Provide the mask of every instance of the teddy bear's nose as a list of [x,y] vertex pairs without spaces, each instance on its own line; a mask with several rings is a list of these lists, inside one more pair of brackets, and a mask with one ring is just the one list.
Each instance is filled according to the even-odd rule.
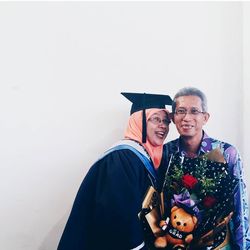
[[179,226],[182,224],[178,221],[177,224]]

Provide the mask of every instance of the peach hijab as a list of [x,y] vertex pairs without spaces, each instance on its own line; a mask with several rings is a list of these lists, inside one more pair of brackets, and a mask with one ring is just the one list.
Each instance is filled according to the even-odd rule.
[[[153,162],[155,168],[156,170],[159,166],[161,162],[163,149],[163,145],[157,146],[153,146],[146,138],[146,143],[142,143],[142,115],[143,111],[138,111],[134,113],[129,117],[129,119],[128,124],[124,135],[125,139],[131,139],[136,141],[143,145]],[[169,113],[166,109],[162,109],[152,108],[150,109],[146,109],[146,121],[155,113],[161,111],[161,110],[166,111],[167,115]]]

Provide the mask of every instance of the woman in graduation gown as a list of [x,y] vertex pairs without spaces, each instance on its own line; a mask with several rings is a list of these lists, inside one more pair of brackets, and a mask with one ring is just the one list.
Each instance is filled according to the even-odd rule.
[[132,102],[131,113],[125,133],[124,139],[116,144],[103,155],[100,159],[96,161],[87,174],[82,183],[76,197],[68,220],[58,246],[58,250],[113,250],[146,249],[142,225],[137,214],[141,211],[144,196],[150,185],[158,189],[161,182],[158,178],[159,173],[163,147],[163,143],[169,131],[169,112],[165,109],[165,105],[171,105],[172,101],[170,97],[166,95],[161,95],[134,93],[121,93]]

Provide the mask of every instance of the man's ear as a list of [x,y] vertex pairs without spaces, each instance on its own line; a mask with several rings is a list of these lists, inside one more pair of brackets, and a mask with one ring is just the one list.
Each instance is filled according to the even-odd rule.
[[203,125],[205,125],[209,119],[210,115],[210,114],[206,112],[205,114],[204,112],[204,121]]

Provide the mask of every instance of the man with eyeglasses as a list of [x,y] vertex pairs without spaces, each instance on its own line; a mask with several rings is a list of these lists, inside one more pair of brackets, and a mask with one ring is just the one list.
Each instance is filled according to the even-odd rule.
[[250,242],[247,199],[245,183],[243,182],[242,163],[239,153],[235,147],[229,144],[210,137],[203,131],[203,127],[207,122],[210,116],[207,110],[207,102],[205,94],[197,88],[190,87],[186,87],[177,92],[174,98],[172,106],[172,118],[181,137],[164,145],[164,156],[168,158],[173,154],[178,154],[182,157],[187,157],[194,158],[204,154],[216,148],[220,149],[228,165],[230,173],[240,180],[234,197],[234,212],[231,220],[229,224],[230,232],[230,241],[225,244],[225,239],[228,232],[225,228],[221,231],[219,237],[222,243],[224,239],[224,246],[220,247],[213,242],[213,245],[208,246],[204,246],[200,249],[209,249],[237,250],[235,249],[245,250],[250,249]]

